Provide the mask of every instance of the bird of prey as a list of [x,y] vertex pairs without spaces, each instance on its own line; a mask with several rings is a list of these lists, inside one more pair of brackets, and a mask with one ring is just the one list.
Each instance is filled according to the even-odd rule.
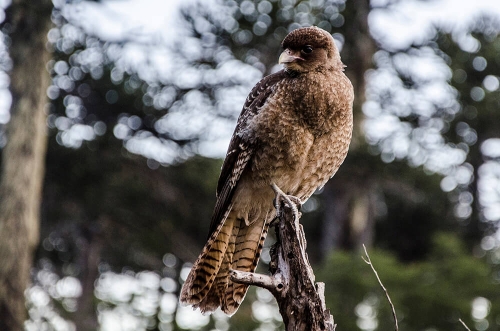
[[273,200],[275,193],[270,185],[274,184],[287,194],[296,197],[303,203],[337,171],[346,156],[352,133],[352,105],[354,96],[352,84],[344,73],[344,67],[332,36],[326,31],[316,27],[293,29],[282,42],[283,51],[278,59],[285,69],[265,77],[252,89],[245,102],[227,152],[218,183],[216,203],[211,221],[209,238],[183,285],[180,296],[180,303],[198,308],[203,312],[212,312],[219,307],[228,315],[234,314],[245,296],[248,286],[232,282],[228,275],[230,269],[253,272],[257,265],[270,223],[276,216]]

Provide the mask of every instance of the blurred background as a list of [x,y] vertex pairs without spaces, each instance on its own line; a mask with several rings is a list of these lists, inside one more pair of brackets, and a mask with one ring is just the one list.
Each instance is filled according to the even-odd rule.
[[[52,59],[45,65],[51,79],[45,111],[48,134],[39,241],[31,271],[32,283],[25,293],[29,318],[25,324],[26,330],[222,330],[279,330],[284,329],[274,299],[266,290],[252,288],[239,311],[230,319],[220,312],[207,317],[177,303],[180,286],[204,244],[215,199],[215,189],[222,160],[246,95],[258,80],[276,70],[281,40],[295,27],[315,25],[333,33],[357,96],[354,104],[355,132],[348,157],[334,178],[302,207],[309,256],[318,280],[326,283],[326,300],[340,331],[394,329],[390,308],[370,268],[361,260],[361,244],[367,245],[370,256],[392,298],[403,330],[463,330],[459,317],[473,330],[500,330],[500,2],[496,0],[208,0],[140,0],[74,1],[52,0],[43,19],[52,22],[45,47]],[[6,145],[12,99],[9,92],[10,44],[8,24],[2,24],[0,57],[0,149]],[[1,1],[0,21],[4,21],[11,1]],[[268,251],[265,247],[259,271],[267,272]],[[272,234],[265,245],[272,245]]]

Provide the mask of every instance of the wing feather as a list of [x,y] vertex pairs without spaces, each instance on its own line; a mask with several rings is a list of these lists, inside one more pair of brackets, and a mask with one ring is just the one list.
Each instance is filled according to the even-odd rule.
[[251,161],[257,141],[250,141],[242,137],[242,132],[247,129],[249,123],[265,104],[267,99],[274,93],[275,85],[283,79],[287,74],[282,70],[264,78],[256,84],[249,94],[238,119],[236,128],[229,145],[228,151],[221,170],[217,188],[217,199],[212,218],[210,227],[209,236],[216,230],[220,222],[224,222],[224,216],[229,207],[239,180],[246,167]]

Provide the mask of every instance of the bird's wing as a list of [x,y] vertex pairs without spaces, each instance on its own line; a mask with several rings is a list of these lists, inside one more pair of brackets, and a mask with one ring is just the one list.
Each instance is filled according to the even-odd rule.
[[251,91],[246,100],[238,120],[236,128],[229,145],[228,151],[221,170],[217,188],[217,199],[212,218],[210,227],[209,236],[216,230],[219,223],[223,221],[231,204],[232,198],[242,173],[253,156],[254,149],[257,142],[244,137],[242,134],[247,128],[248,124],[251,120],[260,110],[265,104],[267,100],[274,92],[275,85],[287,75],[282,69],[281,71],[267,76],[257,83]]

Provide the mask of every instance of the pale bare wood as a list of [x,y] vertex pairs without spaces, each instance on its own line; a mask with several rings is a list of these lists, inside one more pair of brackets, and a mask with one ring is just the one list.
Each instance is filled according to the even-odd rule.
[[469,327],[464,323],[462,319],[459,319],[459,321],[464,327],[467,331],[471,331]]
[[390,305],[395,325],[395,331],[399,330],[397,317],[394,305],[391,299],[387,290],[383,284],[372,262],[368,253],[365,245],[363,243],[363,247],[365,254],[366,258],[362,257],[362,258],[366,264],[367,263],[371,268],[377,279],[379,284],[383,290]]

